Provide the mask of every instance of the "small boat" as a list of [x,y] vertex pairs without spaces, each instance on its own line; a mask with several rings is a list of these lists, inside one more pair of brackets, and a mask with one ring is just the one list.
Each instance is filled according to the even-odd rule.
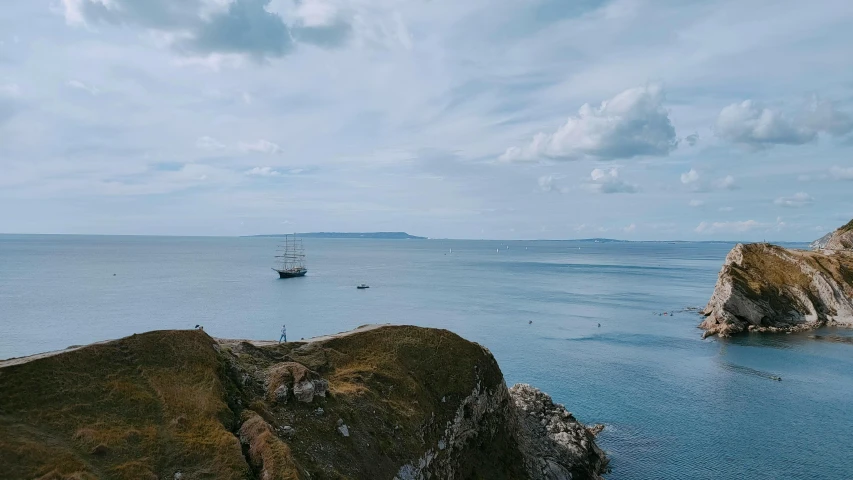
[[280,279],[306,276],[307,270],[305,266],[305,257],[304,250],[301,239],[297,239],[294,235],[286,235],[284,243],[280,251],[281,254],[276,256],[280,263],[272,269],[280,275]]
[[366,289],[370,288],[369,285],[365,284],[361,284],[356,287],[358,289]]

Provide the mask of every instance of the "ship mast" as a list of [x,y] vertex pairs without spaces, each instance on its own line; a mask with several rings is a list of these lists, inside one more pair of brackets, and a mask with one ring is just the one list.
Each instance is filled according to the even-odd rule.
[[301,239],[296,240],[295,235],[285,235],[284,250],[282,255],[277,255],[276,258],[281,258],[282,263],[281,270],[286,271],[301,269],[305,269],[305,258],[303,245]]

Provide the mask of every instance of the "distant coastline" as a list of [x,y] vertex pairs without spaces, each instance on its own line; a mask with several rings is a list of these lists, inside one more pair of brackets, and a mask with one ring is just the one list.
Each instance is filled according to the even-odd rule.
[[[427,238],[410,235],[404,232],[310,232],[308,233],[296,233],[297,236],[305,238],[328,238],[351,239],[355,238],[378,239],[414,239],[421,240]],[[251,237],[282,237],[287,234],[267,234],[265,235],[254,235]]]

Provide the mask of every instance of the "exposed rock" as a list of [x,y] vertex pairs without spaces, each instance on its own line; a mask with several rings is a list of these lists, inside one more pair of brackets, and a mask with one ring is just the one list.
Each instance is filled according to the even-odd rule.
[[725,336],[745,331],[774,332],[810,330],[824,325],[853,326],[853,250],[825,250],[818,252],[791,250],[774,245],[762,244],[738,244],[729,253],[720,272],[713,296],[702,313],[708,317],[699,326],[706,330],[704,336],[718,335]]
[[309,380],[303,380],[303,381],[295,383],[293,387],[293,391],[294,395],[298,401],[306,403],[311,403],[313,399],[314,395],[314,383]]
[[266,382],[268,386],[268,397],[278,403],[286,403],[292,391],[293,396],[298,402],[311,403],[315,396],[325,397],[328,389],[328,381],[321,378],[319,374],[296,362],[282,362],[268,369]]
[[810,244],[810,248],[817,250],[848,250],[853,249],[853,219],[845,225],[825,235],[819,239],[814,241]]
[[345,424],[341,424],[341,425],[337,427],[338,432],[344,437],[349,437],[350,435],[348,426]]
[[814,250],[820,250],[825,248],[829,241],[832,237],[835,232],[830,232],[825,235],[809,244],[809,247]]
[[517,384],[509,391],[516,408],[519,421],[519,445],[524,455],[525,464],[530,480],[558,480],[578,478],[601,478],[598,474],[606,471],[608,462],[604,453],[595,443],[594,430],[580,423],[561,405],[553,403],[551,397],[537,389],[526,384]]

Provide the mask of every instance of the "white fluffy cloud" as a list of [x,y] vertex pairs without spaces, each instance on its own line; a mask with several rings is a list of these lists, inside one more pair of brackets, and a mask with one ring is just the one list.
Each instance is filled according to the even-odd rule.
[[637,186],[626,182],[619,177],[619,170],[614,167],[606,170],[597,168],[591,172],[589,181],[585,185],[590,191],[607,194],[616,193],[636,193],[638,189]]
[[795,116],[789,116],[779,110],[769,108],[751,100],[747,100],[737,104],[732,104],[722,109],[716,121],[716,134],[726,140],[753,148],[765,148],[776,144],[801,145],[815,140],[820,132],[836,136],[848,134],[853,128],[853,120],[847,115],[836,110],[831,102],[814,98],[804,112]]
[[798,208],[802,207],[809,206],[813,203],[813,198],[805,192],[799,192],[789,197],[780,197],[775,200],[774,203],[779,206],[785,207]]
[[241,143],[241,149],[247,152],[251,152],[269,154],[279,154],[283,153],[283,149],[278,145],[267,140],[262,139],[252,143]]
[[704,205],[706,203],[705,202],[701,200],[694,199],[689,201],[689,206],[694,207],[699,207]]
[[724,177],[715,181],[714,183],[714,187],[719,189],[726,190],[733,190],[737,189],[737,185],[736,185],[734,177],[732,175],[728,175]]
[[695,169],[691,169],[691,170],[681,175],[681,182],[684,184],[689,184],[697,182],[699,179],[699,173]]
[[681,174],[680,179],[681,183],[686,186],[691,190],[695,192],[705,192],[713,190],[733,190],[737,189],[735,178],[731,175],[711,181],[703,181],[699,172],[694,169],[692,169],[687,172]]
[[627,90],[595,107],[588,104],[581,106],[577,115],[573,116],[553,134],[538,133],[526,147],[510,147],[500,158],[505,161],[534,161],[544,159],[571,160],[589,157],[604,159],[629,158],[642,155],[667,156],[677,145],[675,130],[663,105],[664,97],[661,85],[651,85]]
[[251,176],[264,176],[268,177],[273,176],[280,176],[281,173],[268,166],[262,167],[255,167],[251,169],[246,171],[245,174]]

